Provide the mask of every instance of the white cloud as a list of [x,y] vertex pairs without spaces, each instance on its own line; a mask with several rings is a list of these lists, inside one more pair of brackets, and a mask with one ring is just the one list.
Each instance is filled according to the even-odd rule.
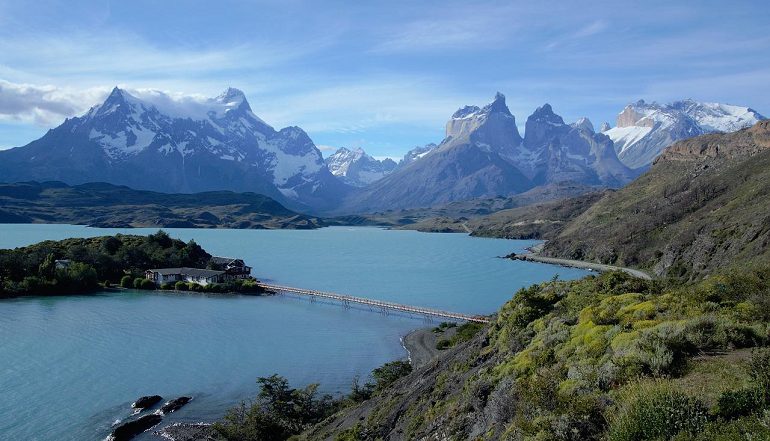
[[602,32],[608,28],[608,23],[603,20],[597,20],[580,29],[572,35],[574,39],[575,38],[582,38],[592,36],[598,34]]
[[105,87],[96,87],[83,89],[65,88],[48,85],[16,84],[0,79],[0,120],[32,123],[43,126],[49,126],[60,123],[62,119],[82,113],[94,104],[102,100],[110,90]]

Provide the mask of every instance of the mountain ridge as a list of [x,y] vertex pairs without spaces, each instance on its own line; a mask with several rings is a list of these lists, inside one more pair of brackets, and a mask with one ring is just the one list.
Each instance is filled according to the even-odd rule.
[[294,125],[277,131],[253,113],[242,91],[230,87],[217,97],[204,100],[175,100],[161,92],[150,93],[140,98],[116,87],[102,104],[93,107],[82,116],[68,119],[61,125],[48,131],[43,137],[24,146],[0,152],[0,175],[5,181],[57,180],[74,184],[103,181],[141,189],[169,192],[195,192],[213,190],[253,191],[266,195],[296,208],[315,209],[333,206],[350,189],[331,175],[319,151],[304,131]]
[[505,104],[505,96],[498,92],[492,101],[483,107],[465,106],[454,112],[445,127],[445,138],[439,145],[424,152],[424,156],[365,188],[351,194],[344,203],[343,210],[362,212],[431,206],[464,199],[504,196],[520,193],[541,185],[568,182],[591,185],[620,186],[632,179],[635,174],[617,159],[610,139],[604,135],[593,132],[593,127],[587,119],[575,125],[566,124],[561,117],[555,114],[549,104],[540,107],[527,119],[525,137],[520,136],[515,118]]
[[732,132],[749,127],[766,118],[751,108],[718,103],[699,102],[691,99],[686,99],[662,105],[655,102],[649,104],[643,100],[627,105],[617,116],[616,127],[603,130],[613,141],[619,158],[630,168],[648,167],[664,149],[677,141],[709,133]]

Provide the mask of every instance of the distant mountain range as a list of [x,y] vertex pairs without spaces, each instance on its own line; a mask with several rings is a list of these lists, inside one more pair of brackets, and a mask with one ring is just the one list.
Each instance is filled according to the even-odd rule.
[[422,157],[409,163],[382,179],[352,194],[346,201],[345,209],[362,212],[438,205],[453,201],[521,193],[537,186],[564,182],[617,187],[629,182],[634,176],[633,172],[618,160],[612,142],[607,136],[595,133],[589,120],[585,119],[575,124],[567,124],[546,104],[538,109],[527,119],[525,137],[520,136],[515,120],[506,105],[504,96],[498,92],[493,101],[484,107],[466,106],[454,113],[446,125],[446,137],[438,146],[422,153]]
[[619,158],[623,163],[632,168],[648,167],[663,150],[677,141],[708,133],[723,132],[732,132],[751,126],[766,118],[750,108],[716,103],[704,103],[691,100],[685,100],[663,105],[641,101],[625,106],[623,111],[618,115],[616,127],[604,126],[602,132],[612,139]]
[[26,146],[0,152],[0,181],[55,180],[73,184],[92,182],[108,182],[142,189],[175,193],[185,193],[216,190],[249,191],[266,195],[295,208],[334,208],[350,189],[329,172],[319,151],[304,131],[297,127],[288,127],[277,131],[254,114],[241,91],[230,88],[217,97],[203,101],[175,100],[162,93],[146,94],[138,97],[116,87],[103,103],[92,108],[83,116],[70,119]]
[[225,190],[263,194],[292,209],[318,213],[356,213],[435,206],[462,200],[515,195],[542,186],[567,184],[575,186],[620,188],[640,173],[664,148],[675,141],[713,131],[735,131],[765,118],[750,108],[684,100],[667,105],[647,104],[643,100],[628,106],[619,114],[616,128],[604,123],[598,133],[587,117],[568,125],[547,103],[528,116],[522,137],[501,93],[485,107],[466,106],[455,112],[447,123],[443,142],[412,148],[398,164],[391,159],[377,160],[360,149],[341,148],[325,160],[308,135],[297,126],[276,130],[253,113],[242,91],[230,88],[217,97],[204,100],[173,98],[161,92],[128,92],[116,87],[103,103],[47,132],[43,137],[22,147],[0,152],[0,182],[61,181],[70,184],[105,182],[145,190],[179,193]]

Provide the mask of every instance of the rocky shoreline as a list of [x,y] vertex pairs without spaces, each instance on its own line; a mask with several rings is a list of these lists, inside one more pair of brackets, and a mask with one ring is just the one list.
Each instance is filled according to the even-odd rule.
[[636,269],[616,266],[576,260],[548,257],[542,256],[539,254],[542,250],[545,242],[542,242],[527,249],[528,253],[512,253],[503,257],[513,260],[529,261],[533,262],[556,265],[567,267],[577,268],[600,272],[617,271],[622,271],[634,277],[649,280],[654,279],[648,273]]
[[170,441],[213,441],[217,440],[215,432],[211,423],[175,423],[153,432],[153,434],[158,436],[163,439]]

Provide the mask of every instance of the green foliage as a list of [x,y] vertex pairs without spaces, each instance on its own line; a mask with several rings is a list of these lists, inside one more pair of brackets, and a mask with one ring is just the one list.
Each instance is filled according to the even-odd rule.
[[688,396],[672,387],[670,383],[663,381],[639,383],[626,391],[621,399],[619,407],[612,415],[609,430],[609,441],[626,441],[668,439],[682,432],[689,434],[696,434],[701,432],[705,427],[708,415],[704,405],[698,400]]
[[398,361],[389,362],[380,367],[373,370],[372,375],[374,382],[374,391],[380,391],[389,386],[397,380],[411,373],[412,369],[411,364],[407,361],[398,360]]
[[750,387],[731,391],[727,391],[718,399],[717,412],[718,416],[725,419],[733,419],[754,413],[770,407],[770,349],[764,349],[754,350],[749,365],[752,382]]
[[109,280],[105,280],[103,283],[103,286],[106,288],[110,288],[112,285],[110,281]]
[[213,426],[216,431],[224,440],[243,441],[284,440],[318,422],[335,411],[338,405],[329,395],[317,397],[317,384],[312,384],[302,389],[291,388],[285,378],[276,375],[258,378],[257,382],[260,386],[260,392],[255,402],[248,405],[244,403],[228,412],[223,420]]
[[140,284],[139,288],[145,290],[153,290],[157,289],[155,284],[152,280],[146,279],[142,279],[140,283]]
[[[174,267],[203,267],[212,257],[193,241],[186,243],[169,237],[167,233],[160,231],[149,236],[120,235],[89,238],[75,238],[58,241],[46,241],[26,247],[9,250],[0,250],[0,297],[8,297],[28,295],[55,295],[96,290],[99,286],[94,280],[120,280],[123,287],[134,287],[133,278],[125,274],[140,274],[149,268]],[[56,269],[55,260],[69,260],[70,264],[66,268]]]
[[721,418],[728,419],[733,419],[750,414],[764,407],[765,403],[764,396],[758,388],[746,388],[733,391],[727,391],[722,394],[718,401],[718,406],[717,413]]
[[188,290],[188,284],[185,282],[181,281],[177,281],[174,285],[174,289],[180,291],[184,291]]
[[162,283],[159,288],[162,290],[173,290],[175,286],[169,283]]
[[457,329],[454,335],[448,339],[441,339],[437,341],[436,346],[437,349],[442,350],[452,347],[460,343],[468,341],[474,337],[484,326],[482,323],[468,322],[458,326],[454,325]]
[[141,289],[143,282],[148,279],[146,279],[142,277],[136,277],[138,278],[134,278],[132,285],[134,289]]
[[703,431],[695,435],[682,433],[675,437],[673,441],[737,441],[741,440],[750,441],[763,441],[770,440],[770,412],[767,411],[759,415],[743,418],[729,422],[719,421],[710,422],[705,426]]
[[435,345],[436,349],[440,350],[444,350],[450,348],[452,345],[449,339],[441,339],[437,341]]

